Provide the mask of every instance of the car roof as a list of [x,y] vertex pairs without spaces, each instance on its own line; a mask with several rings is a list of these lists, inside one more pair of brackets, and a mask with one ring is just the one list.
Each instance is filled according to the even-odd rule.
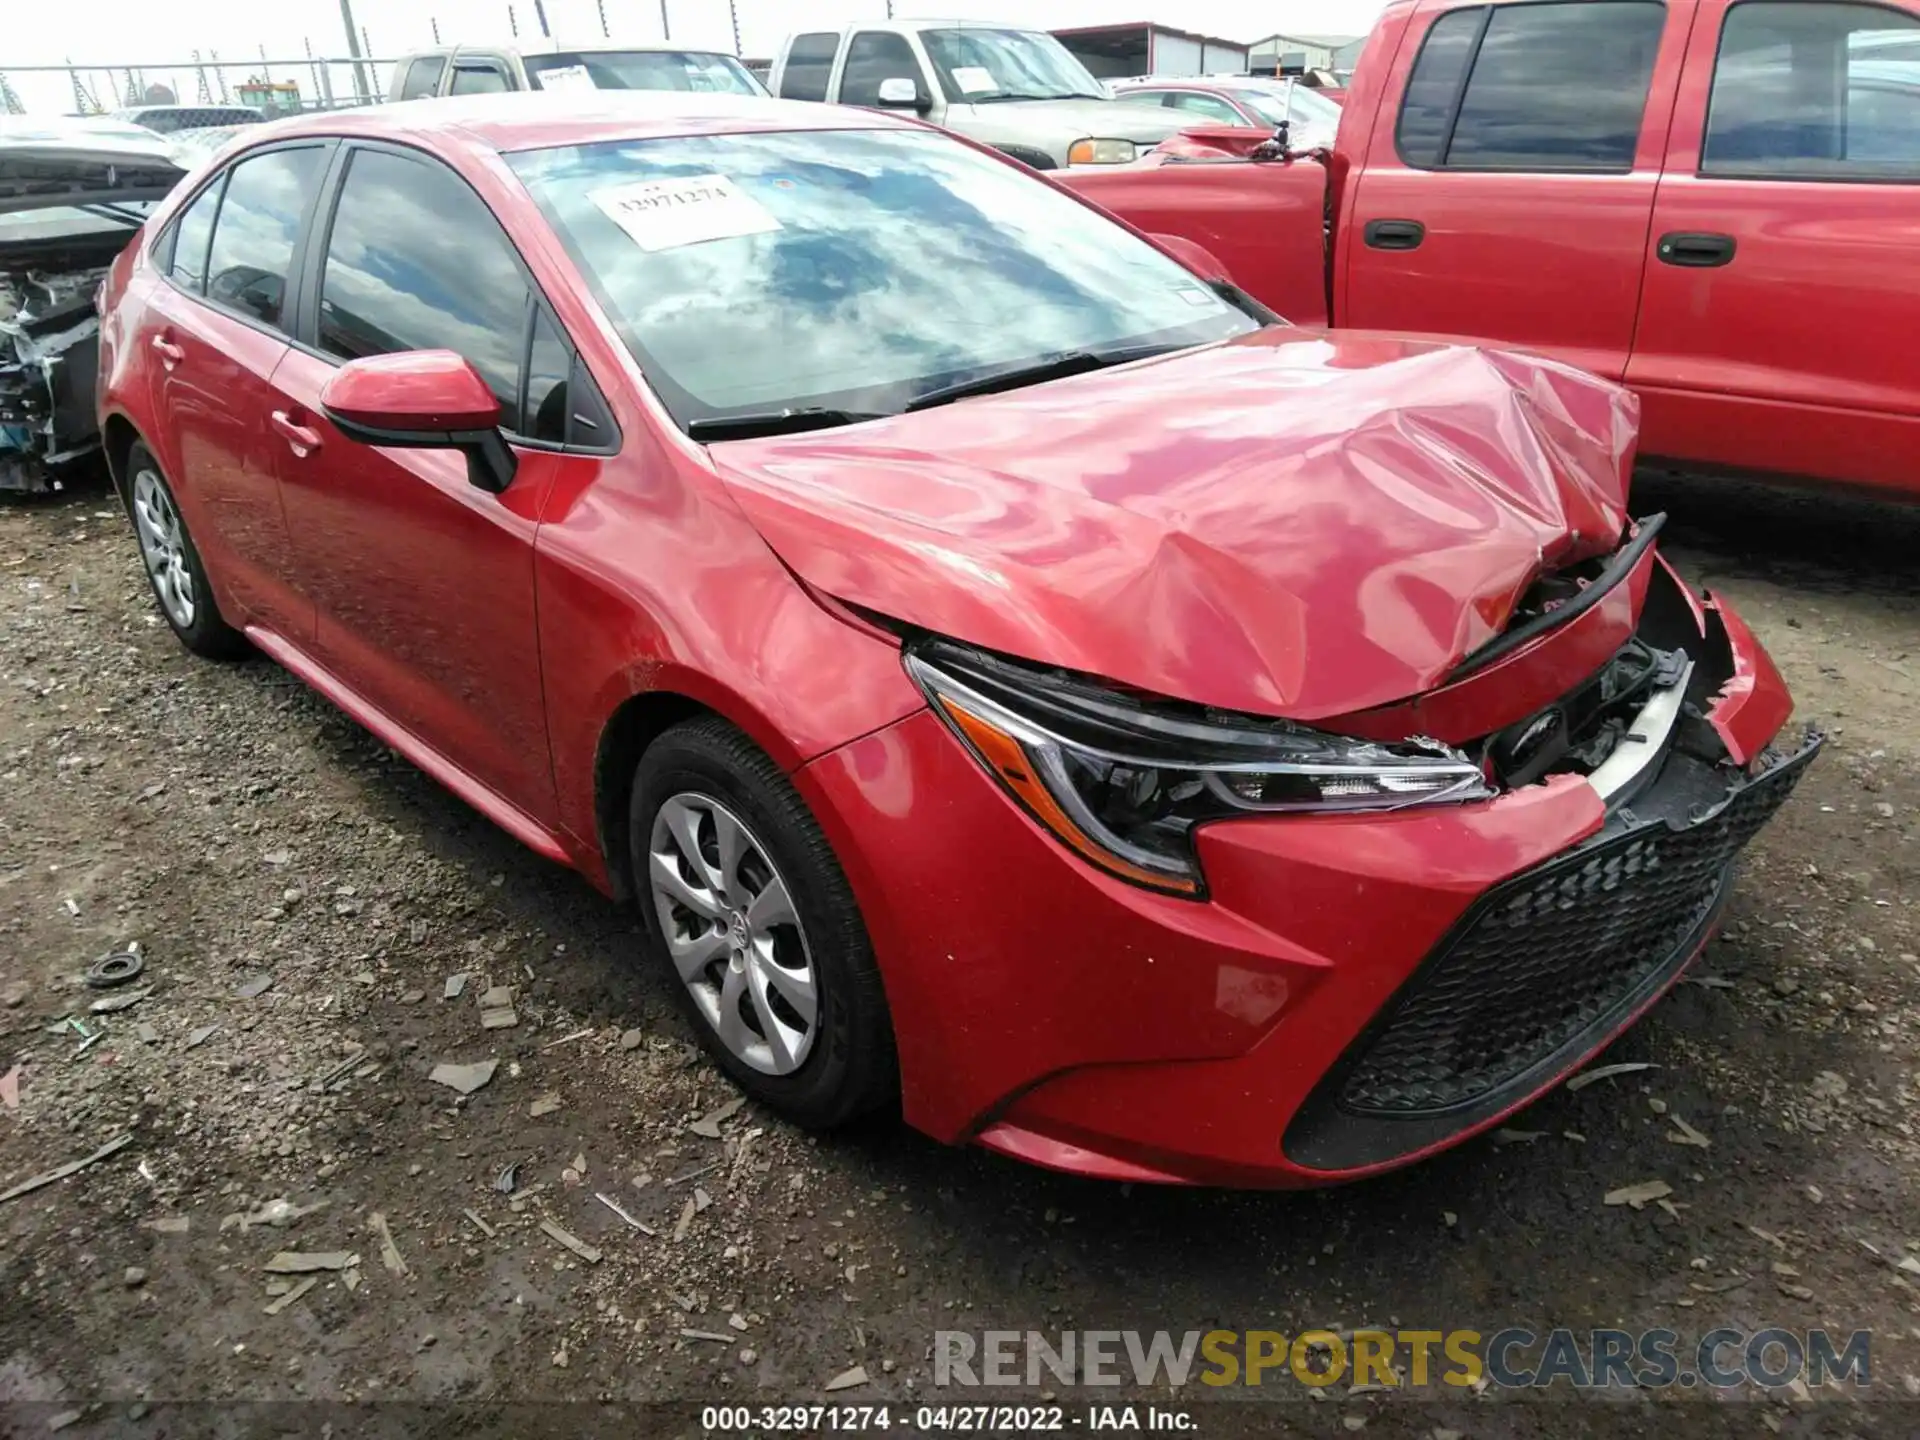
[[620,91],[575,92],[521,91],[426,99],[294,117],[256,128],[262,140],[333,136],[411,141],[447,148],[510,152],[617,140],[712,134],[788,131],[919,128],[913,122],[870,110],[716,92]]

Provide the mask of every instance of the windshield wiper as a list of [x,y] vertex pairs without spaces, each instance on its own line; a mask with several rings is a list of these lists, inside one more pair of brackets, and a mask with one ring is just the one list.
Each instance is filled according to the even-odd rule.
[[707,441],[752,438],[802,432],[835,427],[885,417],[885,412],[866,412],[824,407],[802,407],[770,411],[698,418],[688,422],[684,428],[690,437]]
[[1035,363],[932,389],[919,394],[903,408],[907,411],[917,411],[969,397],[995,393],[1075,375],[1189,348],[1181,344],[1154,344],[1102,351],[1070,351],[1047,357]]

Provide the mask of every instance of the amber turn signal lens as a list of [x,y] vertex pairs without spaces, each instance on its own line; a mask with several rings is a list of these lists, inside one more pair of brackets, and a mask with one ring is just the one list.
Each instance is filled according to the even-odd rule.
[[1130,882],[1158,890],[1188,896],[1197,894],[1200,886],[1192,879],[1155,872],[1118,856],[1096,842],[1069,816],[1040,778],[1020,741],[947,696],[939,695],[939,703],[985,765],[1035,819],[1083,857],[1100,868]]

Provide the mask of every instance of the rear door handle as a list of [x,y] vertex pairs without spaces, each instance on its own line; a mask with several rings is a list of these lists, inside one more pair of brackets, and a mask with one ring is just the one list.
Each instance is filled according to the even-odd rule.
[[1726,265],[1732,261],[1736,252],[1736,240],[1730,235],[1708,232],[1671,232],[1659,238],[1656,249],[1657,258],[1664,264],[1690,268],[1713,268]]
[[321,437],[316,431],[299,423],[287,411],[272,411],[270,418],[273,427],[288,443],[296,457],[303,457],[321,446]]
[[185,352],[183,348],[171,342],[162,335],[154,335],[150,342],[151,349],[159,355],[165,368],[169,370],[185,359]]
[[1364,243],[1371,248],[1393,251],[1408,251],[1418,248],[1424,239],[1425,232],[1424,225],[1417,221],[1394,219],[1378,219],[1366,223],[1363,232]]

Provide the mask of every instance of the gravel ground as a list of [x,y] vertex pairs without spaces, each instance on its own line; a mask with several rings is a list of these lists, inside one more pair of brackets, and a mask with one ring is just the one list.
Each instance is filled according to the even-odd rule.
[[[124,1426],[141,1401],[909,1402],[983,1398],[934,1389],[930,1350],[936,1329],[1626,1327],[1871,1330],[1874,1382],[1864,1391],[1624,1394],[1613,1402],[1530,1396],[1251,1392],[1267,1402],[1196,1406],[1201,1431],[1562,1436],[1605,1424],[1650,1434],[1723,1423],[1726,1433],[1910,1434],[1920,1418],[1920,1139],[1915,1132],[1920,836],[1920,512],[1672,482],[1646,482],[1638,508],[1673,511],[1670,554],[1737,602],[1834,739],[1796,796],[1751,851],[1725,930],[1684,983],[1607,1057],[1655,1066],[1547,1098],[1511,1124],[1534,1139],[1481,1140],[1397,1176],[1340,1191],[1273,1195],[1125,1189],[1053,1176],[881,1124],[822,1143],[746,1107],[698,1055],[659,978],[637,966],[634,924],[570,875],[531,857],[270,664],[210,665],[185,655],[157,617],[123,518],[101,490],[0,509],[0,1075],[18,1062],[17,1108],[0,1081],[0,1190],[130,1132],[132,1143],[78,1175],[0,1207],[0,1431]],[[100,1018],[79,975],[101,953],[138,942],[145,998]],[[357,1256],[295,1295],[265,1267],[280,1250]],[[466,1098],[429,1077],[436,1064],[498,1061],[489,1083]],[[1606,1191],[1657,1178],[1672,1187],[1668,1206],[1605,1206]],[[481,997],[507,986],[513,1024],[483,1029]],[[594,1412],[693,1430],[686,1410]],[[76,1014],[100,1040],[52,1028]],[[516,1163],[517,1194],[494,1187]]]

